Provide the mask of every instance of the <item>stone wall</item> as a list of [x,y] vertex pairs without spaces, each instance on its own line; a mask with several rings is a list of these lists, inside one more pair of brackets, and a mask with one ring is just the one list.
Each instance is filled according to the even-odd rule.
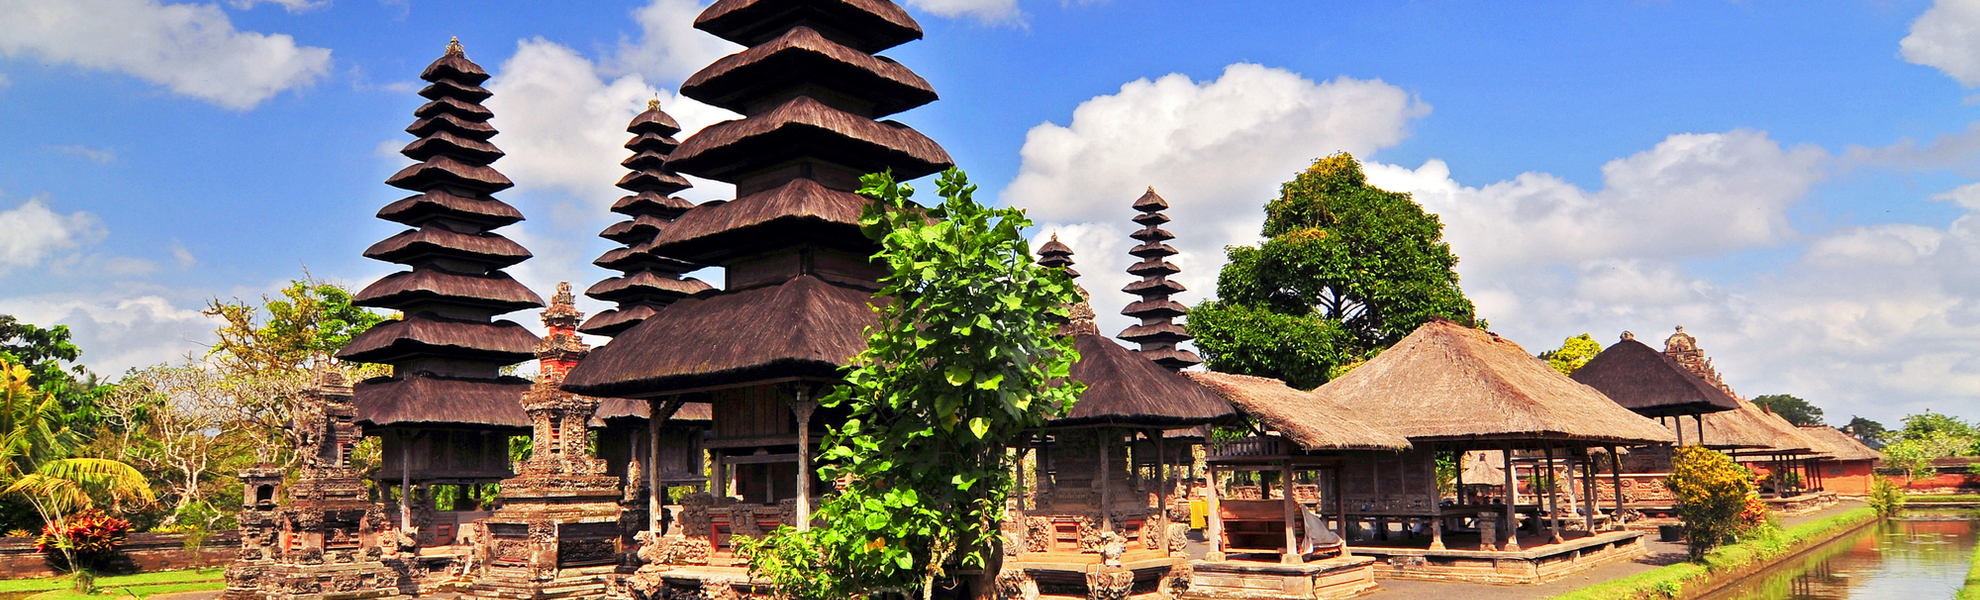
[[[174,570],[194,567],[224,566],[234,559],[239,543],[239,536],[237,531],[216,532],[207,540],[198,556],[185,548],[183,534],[135,533],[130,535],[118,559],[114,560],[105,571],[112,573],[125,573]],[[35,550],[33,537],[0,537],[0,579],[9,579],[55,575],[53,566],[44,555]]]

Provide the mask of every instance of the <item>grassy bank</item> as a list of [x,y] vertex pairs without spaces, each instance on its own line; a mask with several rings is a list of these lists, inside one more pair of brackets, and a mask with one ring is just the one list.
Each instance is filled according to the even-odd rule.
[[1874,510],[1866,507],[1780,530],[1775,530],[1713,550],[1698,562],[1685,562],[1576,590],[1556,597],[1551,600],[1634,600],[1678,597],[1685,590],[1704,582],[1716,574],[1738,569],[1787,555],[1806,542],[1824,539],[1836,531],[1852,527],[1876,518]]
[[1980,549],[1976,549],[1970,560],[1969,569],[1963,587],[1956,596],[1956,600],[1980,600]]
[[0,594],[45,591],[29,597],[36,600],[98,599],[108,597],[141,598],[160,593],[222,589],[224,585],[224,569],[217,567],[207,568],[99,577],[96,581],[99,592],[93,596],[85,596],[68,591],[72,580],[66,576],[26,579],[0,580]]
[[1980,495],[1968,494],[1935,495],[1927,494],[1909,494],[1905,497],[1908,504],[1928,505],[1934,503],[1980,503]]

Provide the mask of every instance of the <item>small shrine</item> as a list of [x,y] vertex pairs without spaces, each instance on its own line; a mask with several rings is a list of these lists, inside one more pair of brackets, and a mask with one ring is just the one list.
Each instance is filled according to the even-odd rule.
[[539,377],[521,403],[532,425],[532,453],[519,467],[519,474],[501,482],[501,506],[484,521],[485,539],[476,540],[476,556],[486,555],[475,582],[465,590],[463,596],[485,598],[534,598],[595,597],[603,595],[617,566],[622,527],[620,520],[621,479],[607,474],[606,461],[591,455],[588,425],[599,405],[598,400],[558,390],[568,370],[589,352],[575,331],[581,317],[568,284],[560,283],[551,305],[541,316],[547,334],[537,346]]
[[392,528],[384,510],[367,499],[361,475],[349,465],[351,450],[359,438],[350,388],[337,373],[324,373],[295,408],[292,423],[298,438],[295,482],[285,487],[283,481],[287,470],[264,465],[240,473],[244,482],[242,510],[238,514],[242,541],[237,558],[225,571],[226,587],[220,596],[227,600],[333,600],[392,597],[411,594],[417,590],[410,557],[402,553],[411,541]]
[[[400,315],[354,337],[336,356],[345,361],[391,365],[391,375],[358,382],[353,391],[357,422],[365,436],[382,438],[381,467],[372,475],[388,502],[397,504],[392,523],[425,549],[416,560],[423,590],[451,584],[469,547],[468,525],[490,514],[469,492],[511,478],[508,438],[527,433],[531,425],[520,404],[532,382],[502,373],[501,368],[533,358],[539,338],[516,322],[493,319],[502,313],[544,306],[540,297],[501,270],[530,258],[529,251],[492,230],[522,221],[522,213],[491,195],[514,185],[489,165],[504,155],[490,140],[497,132],[489,123],[493,113],[480,104],[493,94],[480,86],[490,75],[467,58],[457,39],[420,76],[430,84],[418,92],[430,101],[413,111],[417,120],[405,130],[417,138],[400,152],[418,163],[400,170],[385,183],[417,193],[381,208],[377,217],[412,227],[370,246],[363,256],[408,267],[368,285],[353,298],[356,305],[395,311]],[[458,486],[451,505],[440,505],[440,486]]]
[[[1168,352],[1137,353],[1102,335],[1093,321],[1094,313],[1087,301],[1072,306],[1060,333],[1070,336],[1081,359],[1070,368],[1070,379],[1086,384],[1086,390],[1068,414],[1052,422],[1021,448],[1038,452],[1029,473],[1021,473],[1020,481],[1031,481],[1027,504],[1022,495],[1005,522],[1006,557],[997,581],[1007,597],[1065,596],[1113,600],[1151,589],[1172,595],[1188,588],[1190,565],[1182,552],[1188,527],[1186,505],[1171,506],[1179,463],[1194,462],[1186,443],[1170,453],[1168,430],[1235,420],[1236,413],[1227,401],[1175,371],[1179,354],[1172,345],[1182,328],[1169,320],[1187,311],[1163,297],[1174,308],[1144,319],[1157,329],[1171,332],[1149,343],[1170,343]],[[1054,238],[1039,248],[1041,266],[1065,269],[1072,276],[1072,250]],[[1167,206],[1151,190],[1137,206]],[[1145,271],[1157,280],[1177,270],[1169,266]]]

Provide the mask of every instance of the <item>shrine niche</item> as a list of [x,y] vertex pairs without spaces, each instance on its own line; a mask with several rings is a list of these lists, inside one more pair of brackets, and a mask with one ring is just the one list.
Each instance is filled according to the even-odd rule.
[[416,585],[410,558],[399,554],[386,515],[366,497],[361,475],[349,466],[350,451],[359,438],[350,388],[339,374],[324,373],[293,410],[292,423],[298,442],[294,482],[284,486],[285,469],[265,465],[243,471],[243,505],[238,517],[242,539],[236,560],[226,570],[226,587],[221,596],[227,600],[275,599],[292,600],[330,600],[389,597],[413,593]]

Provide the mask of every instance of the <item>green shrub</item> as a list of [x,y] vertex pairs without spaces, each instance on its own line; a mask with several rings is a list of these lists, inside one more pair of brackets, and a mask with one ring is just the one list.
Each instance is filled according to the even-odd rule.
[[1907,501],[1907,497],[1902,490],[1887,478],[1881,477],[1875,477],[1867,501],[1874,510],[1881,516],[1894,516],[1903,510]]
[[1690,558],[1696,560],[1734,535],[1747,523],[1754,523],[1757,519],[1742,520],[1741,515],[1749,510],[1748,500],[1754,494],[1749,472],[1724,455],[1700,446],[1683,446],[1674,450],[1672,474],[1666,478],[1666,484],[1675,497],[1675,510],[1683,521]]

